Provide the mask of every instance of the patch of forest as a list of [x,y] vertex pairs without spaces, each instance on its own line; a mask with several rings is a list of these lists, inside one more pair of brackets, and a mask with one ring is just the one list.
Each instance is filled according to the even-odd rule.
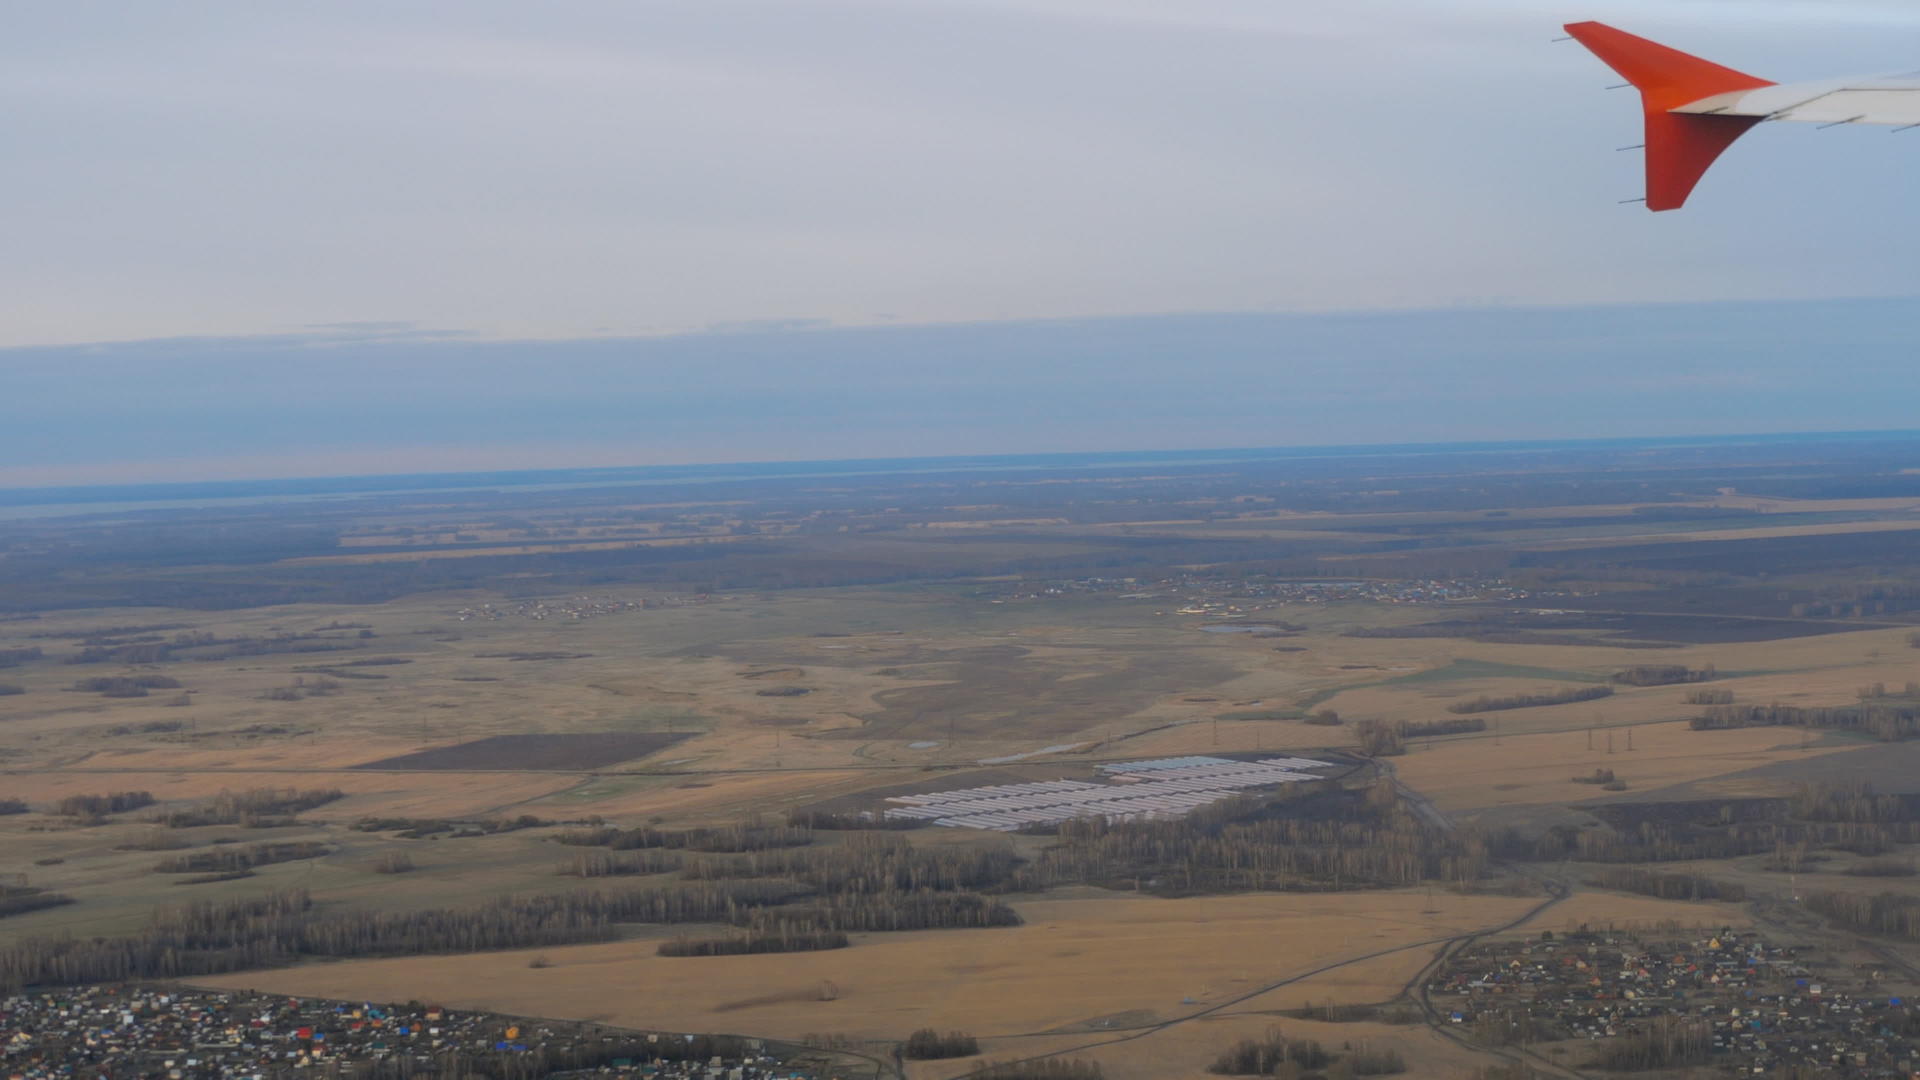
[[703,852],[750,852],[811,844],[815,838],[812,830],[806,827],[787,825],[749,824],[737,826],[673,830],[644,827],[628,829],[606,826],[563,832],[554,838],[556,842],[568,845],[605,847],[618,851],[648,848],[678,849]]
[[1683,665],[1636,665],[1615,673],[1610,677],[1613,682],[1639,687],[1694,683],[1714,680],[1719,677],[1714,665],[1707,665],[1700,669],[1691,669]]
[[1059,826],[1059,841],[1014,875],[1016,888],[1036,890],[1071,884],[1089,884],[1169,895],[1248,890],[1323,891],[1409,885],[1433,880],[1465,885],[1480,878],[1488,865],[1487,851],[1478,836],[1436,829],[1404,806],[1391,781],[1381,780],[1363,790],[1349,791],[1332,784],[1298,784],[1276,796],[1225,800],[1175,820],[1123,822],[1072,820]]
[[1587,883],[1601,888],[1650,896],[1667,900],[1714,900],[1730,902],[1743,902],[1747,896],[1744,887],[1734,883],[1720,882],[1696,874],[1664,873],[1633,867],[1609,867],[1589,878]]
[[1787,726],[1865,734],[1882,741],[1900,741],[1920,735],[1920,701],[1868,700],[1858,704],[1822,707],[1804,707],[1775,704],[1763,705],[1720,705],[1708,707],[1705,713],[1689,720],[1692,730],[1726,730],[1750,727]]
[[192,806],[170,810],[159,816],[160,823],[172,828],[188,828],[212,825],[240,825],[252,828],[277,827],[292,824],[292,815],[324,805],[344,797],[344,793],[338,788],[305,789],[281,788],[260,788],[236,792],[226,791]]
[[1484,843],[1498,858],[1517,860],[1573,860],[1608,863],[1632,863],[1718,859],[1772,853],[1776,865],[1789,868],[1807,860],[1809,853],[1828,848],[1868,856],[1884,854],[1900,844],[1920,843],[1920,796],[1878,794],[1869,785],[1805,784],[1792,797],[1655,803],[1612,803],[1584,808],[1606,827],[1582,829],[1561,824],[1533,836],[1509,828],[1485,832]]
[[183,873],[212,874],[236,873],[275,863],[318,858],[330,853],[331,849],[323,843],[303,841],[214,848],[169,857],[155,864],[153,871],[158,873],[179,874]]

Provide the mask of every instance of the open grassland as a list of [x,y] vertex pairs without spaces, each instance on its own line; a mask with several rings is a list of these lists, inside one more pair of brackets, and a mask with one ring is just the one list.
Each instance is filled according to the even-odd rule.
[[[1459,700],[1600,684],[1613,672],[1641,662],[1715,666],[1740,703],[1840,704],[1872,681],[1900,686],[1917,670],[1901,629],[1647,651],[1600,645],[1514,645],[1446,638],[1345,637],[1347,629],[1429,621],[1435,610],[1362,604],[1296,605],[1267,616],[1302,628],[1282,636],[1201,633],[1210,619],[1172,614],[1164,600],[1108,597],[994,604],[950,590],[902,588],[740,595],[581,619],[461,618],[470,602],[434,596],[363,608],[280,608],[225,614],[111,611],[0,626],[0,645],[45,644],[48,660],[8,671],[28,692],[0,698],[0,794],[35,802],[102,790],[140,788],[170,801],[318,776],[349,794],[316,816],[469,816],[508,811],[705,823],[793,809],[1016,753],[1057,775],[1083,775],[1088,760],[1207,752],[1304,750],[1352,743],[1355,720],[1425,723]],[[1415,740],[1402,776],[1449,808],[1562,801],[1599,793],[1567,787],[1567,776],[1613,762],[1584,750],[1587,727],[1635,727],[1635,763],[1620,774],[1634,788],[1714,779],[1787,757],[1796,733],[1714,733],[1689,741],[1675,723],[1699,711],[1683,701],[1687,686],[1623,687],[1601,700],[1488,713],[1485,734]],[[180,620],[223,638],[313,632],[342,639],[345,651],[173,662],[144,668],[179,680],[183,689],[118,700],[67,689],[104,666],[59,663],[74,647],[27,633]],[[426,751],[440,757],[491,738],[545,734],[659,741],[661,750],[624,760],[545,762],[496,754],[470,772],[423,770],[370,778],[352,767]],[[265,696],[296,681],[326,680],[320,693],[283,701]],[[1349,723],[1331,728],[1300,721],[1315,710],[1336,709]]]
[[[865,1039],[896,1039],[921,1026],[955,1027],[993,1038],[1057,1030],[1100,1031],[1111,1016],[1174,1019],[1338,960],[1462,933],[1519,915],[1537,900],[1397,891],[1338,895],[1252,895],[1174,900],[1127,897],[1034,900],[1016,904],[1027,924],[1005,929],[861,935],[855,947],[835,952],[693,959],[656,957],[652,943],[631,942],[542,950],[553,966],[529,971],[529,952],[351,962],[222,977],[207,982],[295,994],[364,998],[378,987],[412,986],[415,995],[462,1007],[484,1007],[691,1030],[750,1030],[777,1038],[831,1031]],[[1338,990],[1360,1001],[1393,996],[1418,963],[1387,965]],[[1426,948],[1410,949],[1424,963]]]
[[[1591,750],[1586,730],[1442,741],[1395,760],[1400,780],[1431,799],[1443,812],[1454,813],[1522,805],[1541,806],[1632,798],[1636,794],[1852,749],[1859,743],[1835,739],[1804,745],[1799,733],[1777,728],[1713,732],[1691,731],[1683,723],[1635,726],[1630,752],[1623,729],[1595,733]],[[1630,787],[1622,793],[1572,782],[1602,768],[1610,769]]]

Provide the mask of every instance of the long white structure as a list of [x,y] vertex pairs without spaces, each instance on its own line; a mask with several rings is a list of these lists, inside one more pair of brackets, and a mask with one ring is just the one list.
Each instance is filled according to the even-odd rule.
[[1332,768],[1331,763],[1294,756],[1249,762],[1207,756],[1190,756],[1101,766],[1108,783],[1063,780],[989,786],[936,793],[894,796],[886,800],[899,805],[884,810],[887,818],[928,821],[935,825],[1011,831],[1026,825],[1053,824],[1078,818],[1129,820],[1177,817],[1248,789],[1318,779],[1310,770]]

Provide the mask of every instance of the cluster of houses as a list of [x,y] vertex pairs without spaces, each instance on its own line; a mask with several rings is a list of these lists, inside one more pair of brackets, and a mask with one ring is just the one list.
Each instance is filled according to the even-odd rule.
[[604,1076],[693,1080],[803,1080],[816,1075],[779,1062],[758,1040],[715,1039],[686,1035],[619,1032],[593,1026],[519,1019],[421,1004],[379,1005],[139,984],[41,989],[0,999],[0,1078],[19,1080],[138,1077],[171,1080],[285,1080],[297,1077],[405,1076],[417,1067],[422,1075],[442,1075],[450,1065],[459,1075]]
[[514,603],[486,603],[458,609],[453,616],[460,622],[496,621],[511,618],[525,618],[537,621],[574,621],[638,610],[700,606],[712,602],[715,598],[706,594],[630,599],[608,596],[595,597],[586,595],[558,598],[530,599]]
[[1524,1026],[1551,1039],[1596,1040],[1649,1035],[1663,1022],[1688,1021],[1711,1062],[1738,1075],[1764,1076],[1794,1069],[1840,1078],[1920,1077],[1920,1012],[1898,993],[1884,992],[1874,975],[1859,976],[1857,987],[1817,973],[1791,948],[1774,945],[1754,934],[1726,930],[1706,938],[1651,944],[1623,936],[1580,933],[1563,938],[1485,943],[1458,953],[1426,987],[1429,1001],[1455,1024]]

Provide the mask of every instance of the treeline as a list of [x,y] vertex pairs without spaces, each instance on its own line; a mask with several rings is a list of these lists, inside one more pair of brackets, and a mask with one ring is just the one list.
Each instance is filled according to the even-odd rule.
[[1875,702],[1852,705],[1809,708],[1776,704],[1715,706],[1689,722],[1692,730],[1725,730],[1748,727],[1787,726],[1847,731],[1868,734],[1882,741],[1904,740],[1920,734],[1920,703]]
[[1276,1031],[1271,1031],[1261,1039],[1243,1039],[1233,1044],[1207,1067],[1207,1071],[1225,1075],[1273,1076],[1289,1065],[1297,1070],[1320,1070],[1332,1063],[1334,1055],[1315,1039],[1291,1039]]
[[71,689],[80,692],[98,693],[105,697],[122,698],[145,697],[151,689],[178,689],[182,684],[175,678],[159,675],[125,675],[96,677],[81,679],[72,684]]
[[789,826],[812,830],[843,831],[905,831],[925,827],[927,822],[917,819],[893,818],[865,813],[855,814],[842,814],[814,811],[792,811],[787,814],[786,821]]
[[1448,711],[1458,714],[1468,714],[1564,704],[1594,700],[1610,696],[1614,693],[1612,687],[1604,685],[1568,687],[1542,693],[1525,693],[1502,696],[1483,696],[1449,704]]
[[1371,757],[1396,756],[1405,753],[1407,739],[1476,733],[1487,730],[1487,721],[1477,717],[1462,717],[1417,721],[1407,720],[1387,721],[1370,718],[1359,721],[1353,726],[1361,751]]
[[1652,1019],[1646,1031],[1601,1041],[1596,1044],[1594,1059],[1588,1063],[1591,1068],[1619,1071],[1655,1071],[1705,1065],[1712,1060],[1714,1039],[1712,1025],[1704,1020],[1675,1016],[1659,1016]]
[[1477,718],[1445,718],[1424,721],[1402,720],[1396,723],[1397,734],[1403,739],[1477,733],[1486,730],[1487,724],[1485,720]]
[[1489,857],[1478,835],[1460,835],[1433,828],[1401,806],[1391,781],[1382,780],[1363,793],[1324,786],[1317,792],[1291,796],[1287,817],[1268,816],[1279,800],[1231,799],[1175,820],[1116,822],[1094,819],[1062,822],[1058,842],[1016,873],[1013,887],[1032,892],[1073,883],[1175,894],[1245,890],[1331,890],[1409,885],[1427,881],[1471,882],[1483,874]]
[[1691,669],[1683,665],[1637,665],[1615,673],[1610,677],[1613,681],[1638,687],[1645,687],[1710,681],[1719,677],[1715,667],[1710,664],[1700,669]]
[[973,1035],[960,1031],[951,1031],[943,1033],[931,1028],[924,1028],[912,1032],[902,1045],[902,1056],[911,1060],[932,1060],[976,1056],[979,1052],[978,1041]]
[[684,867],[684,858],[677,853],[659,850],[644,849],[636,851],[619,853],[582,853],[560,864],[556,872],[562,875],[585,878],[623,876],[640,876],[676,872]]
[[629,829],[601,827],[563,832],[554,837],[557,843],[578,846],[599,846],[617,850],[660,848],[719,853],[738,853],[808,845],[814,841],[812,830],[802,826],[749,823],[744,825],[683,830],[667,830],[644,827]]
[[1726,705],[1734,703],[1735,697],[1733,690],[1722,688],[1718,689],[1692,689],[1683,694],[1683,703],[1693,705]]
[[492,835],[529,828],[550,826],[563,823],[544,819],[527,813],[510,819],[499,818],[468,820],[404,818],[360,818],[348,826],[353,830],[363,832],[396,831],[401,839],[419,839],[451,833],[457,838]]
[[991,1062],[968,1075],[968,1080],[1104,1080],[1104,1072],[1096,1062],[1084,1059],[1043,1058],[1029,1061]]
[[843,932],[812,930],[783,926],[779,928],[714,938],[693,938],[681,937],[662,942],[657,951],[657,955],[669,957],[699,957],[830,950],[849,947],[850,939]]
[[74,903],[73,899],[66,895],[31,886],[0,885],[0,918],[23,914],[44,909]]
[[838,847],[753,853],[729,857],[710,857],[691,860],[684,871],[687,881],[780,876],[803,882],[826,894],[863,894],[990,889],[1010,882],[1020,861],[1009,846],[915,847],[901,837],[881,833],[851,835]]
[[1485,845],[1500,858],[1551,860],[1567,858],[1597,862],[1648,862],[1722,858],[1772,853],[1779,865],[1797,864],[1816,848],[1834,848],[1862,855],[1881,855],[1899,844],[1920,843],[1920,796],[1878,794],[1869,784],[1803,784],[1791,797],[1650,804],[1614,804],[1593,808],[1612,826],[1607,829],[1577,829],[1559,825],[1534,838],[1507,829],[1485,833]]
[[264,865],[322,857],[331,851],[327,844],[306,841],[248,845],[240,848],[226,847],[203,850],[164,859],[154,865],[153,871],[160,873],[224,873],[250,870]]
[[1920,898],[1896,893],[1882,893],[1871,895],[1855,892],[1814,892],[1806,895],[1803,900],[1805,907],[1820,914],[1847,929],[1920,941]]
[[830,931],[888,932],[934,929],[964,929],[1015,926],[1022,922],[1017,913],[1004,903],[973,893],[883,892],[871,894],[833,896],[805,906],[753,913],[748,925],[756,930],[787,925]]
[[104,795],[75,795],[64,797],[54,804],[53,811],[56,815],[93,819],[112,814],[131,812],[154,804],[156,800],[149,791],[114,792]]
[[126,937],[81,939],[68,937],[23,940],[0,950],[0,994],[28,985],[190,977],[287,964],[302,958],[425,954],[555,946],[613,939],[617,922],[745,923],[752,908],[787,902],[808,895],[805,887],[781,882],[735,882],[621,893],[590,890],[537,896],[500,898],[474,908],[364,913],[317,918],[305,890],[294,889],[231,902],[204,902],[158,910],[142,930]]
[[170,810],[159,819],[162,824],[174,828],[187,828],[214,825],[243,825],[249,827],[272,827],[291,823],[290,816],[344,798],[344,792],[337,788],[299,790],[292,788],[260,788],[237,792],[225,791],[195,806]]
[[1511,830],[1496,830],[1485,835],[1486,848],[1500,859],[1547,861],[1565,859],[1609,863],[1709,860],[1773,853],[1783,864],[1797,853],[1829,847],[1864,855],[1883,854],[1896,844],[1920,843],[1920,824],[1796,823],[1746,823],[1717,828],[1649,822],[1624,833],[1612,830],[1554,828],[1531,839]]
[[1640,868],[1615,867],[1602,870],[1588,880],[1589,884],[1616,891],[1628,892],[1668,900],[1711,900],[1742,903],[1747,897],[1744,887],[1734,883],[1720,882],[1696,874],[1662,873]]

